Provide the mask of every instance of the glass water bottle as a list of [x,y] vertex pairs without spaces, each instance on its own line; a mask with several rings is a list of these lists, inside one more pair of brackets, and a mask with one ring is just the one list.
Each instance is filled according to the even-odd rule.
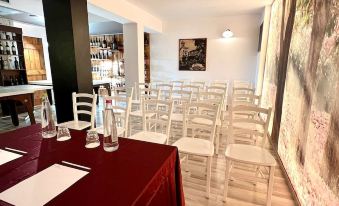
[[104,117],[103,126],[104,131],[103,144],[104,150],[107,152],[112,152],[117,150],[119,146],[118,140],[116,123],[114,113],[112,107],[112,101],[110,100],[106,100],[106,104],[105,108],[103,112],[103,119]]
[[56,133],[56,128],[50,104],[48,99],[46,95],[42,99],[41,116],[42,134],[43,138],[51,138],[55,136],[56,136],[57,132]]

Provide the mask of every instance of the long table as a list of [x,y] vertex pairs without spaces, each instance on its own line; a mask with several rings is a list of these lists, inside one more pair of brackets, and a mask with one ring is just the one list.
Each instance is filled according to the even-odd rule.
[[30,120],[31,124],[36,124],[33,112],[34,108],[34,92],[42,90],[48,90],[52,88],[49,86],[26,85],[18,85],[16,86],[0,87],[0,101],[7,101],[10,110],[10,114],[12,119],[12,123],[16,126],[20,125],[19,124],[18,116],[15,104],[16,101],[20,102],[25,108],[28,113]]
[[[22,181],[32,176],[56,163],[60,164],[65,161],[91,168],[88,174],[57,196],[49,201],[46,205],[115,205],[119,206],[132,205],[149,205],[174,206],[185,205],[183,192],[178,151],[176,147],[150,143],[123,138],[119,138],[119,150],[109,153],[104,151],[102,147],[102,136],[100,135],[101,146],[93,149],[87,149],[84,147],[86,134],[84,131],[75,131],[71,130],[71,139],[64,142],[57,142],[55,138],[47,139],[42,138],[41,133],[40,124],[30,126],[6,133],[0,134],[0,149],[7,147],[27,152],[24,156],[0,166],[0,193]],[[8,205],[5,202],[0,200],[0,205]]]

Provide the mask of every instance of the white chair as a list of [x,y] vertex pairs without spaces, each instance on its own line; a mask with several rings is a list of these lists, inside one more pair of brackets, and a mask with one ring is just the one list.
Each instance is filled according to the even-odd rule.
[[174,85],[170,84],[161,83],[156,85],[156,89],[158,89],[160,93],[160,94],[159,98],[163,100],[171,100],[172,98],[172,94],[173,86]]
[[[186,169],[188,162],[188,155],[194,155],[203,157],[207,158],[207,178],[206,195],[209,199],[210,189],[212,156],[214,155],[214,140],[216,128],[216,122],[218,117],[219,109],[219,105],[216,105],[204,103],[194,102],[195,103],[186,104],[185,107],[184,117],[183,136],[177,141],[172,145],[177,147],[181,155],[185,155],[180,161],[186,161]],[[191,121],[198,118],[204,121],[210,121],[212,124],[198,124]],[[200,113],[196,111],[203,110],[209,112]],[[191,137],[188,136],[188,128],[191,132]]]
[[249,81],[239,80],[234,80],[233,83],[233,88],[245,88],[254,89],[253,83]]
[[[94,128],[95,124],[96,108],[97,94],[77,93],[73,92],[72,95],[73,109],[73,113],[74,119],[71,121],[65,122],[57,125],[60,126],[65,126],[68,128],[76,130],[82,130],[90,127],[92,129]],[[89,115],[90,117],[90,121],[79,120],[78,115]]]
[[199,87],[201,86],[187,85],[183,85],[182,88],[183,91],[188,91],[192,92],[192,101],[197,101],[198,97],[200,91],[204,91]]
[[[144,141],[161,144],[168,144],[169,137],[171,124],[171,118],[173,107],[173,101],[169,100],[153,100],[147,99],[149,100],[142,100],[143,127],[143,131],[137,133],[127,138]],[[166,116],[168,117],[165,121],[161,116]]]
[[[215,146],[216,154],[219,154],[219,147],[221,134],[220,130],[221,131],[222,122],[220,117],[221,113],[221,109],[223,108],[224,100],[224,95],[223,93],[213,92],[199,92],[198,102],[200,102],[208,104],[216,105],[220,106],[220,108],[216,122],[216,131]],[[201,124],[212,124],[212,122],[210,121],[203,120],[199,118],[191,120],[193,121],[193,122]],[[201,112],[207,112],[205,111],[198,111]]]
[[190,85],[195,86],[199,86],[201,90],[204,90],[205,88],[206,82],[202,81],[192,81],[191,80]]
[[118,96],[129,97],[133,98],[134,93],[134,89],[136,88],[132,87],[114,87],[111,91],[111,96]]
[[260,106],[261,100],[261,95],[249,94],[244,94],[246,93],[238,94],[236,93],[232,95],[232,104],[233,106],[238,105],[258,106]]
[[178,80],[174,81],[170,81],[170,84],[172,84],[173,90],[181,90],[181,88],[184,84],[186,82],[183,80]]
[[[159,100],[160,96],[160,92],[158,89],[142,88],[140,89],[139,90],[139,97],[141,102],[144,100]],[[130,135],[132,134],[132,130],[134,125],[140,125],[140,118],[144,117],[143,116],[142,111],[140,108],[137,109],[130,112],[129,131]],[[150,117],[155,114],[148,113],[147,116]],[[137,118],[136,121],[131,121],[134,119],[132,118]]]
[[[104,102],[108,101],[106,100],[111,100],[112,102],[112,108],[114,112],[117,125],[117,135],[127,137],[127,134],[129,122],[129,115],[131,108],[131,101],[132,97],[130,96],[105,96],[104,98]],[[103,127],[99,127],[94,129],[95,130],[100,134],[103,134]]]
[[212,82],[210,82],[210,86],[212,87],[214,86],[228,88],[229,86],[229,84],[227,80],[215,80]]
[[140,104],[140,95],[141,91],[139,90],[144,89],[150,88],[150,85],[147,83],[139,83],[135,82],[134,85],[135,89],[134,87],[135,94],[134,92],[134,98],[132,100],[132,106],[134,105],[138,107]]
[[[271,205],[271,198],[273,189],[274,177],[274,173],[276,162],[274,158],[268,150],[264,149],[264,147],[267,137],[268,125],[271,113],[271,108],[267,109],[251,106],[238,105],[231,108],[230,131],[230,144],[227,145],[225,153],[226,161],[225,181],[224,194],[224,201],[227,202],[227,196],[229,180],[239,180],[251,182],[255,184],[258,182],[268,183],[267,196],[267,206]],[[231,172],[232,167],[238,163],[254,166],[253,175],[233,174]],[[236,114],[240,112],[254,112],[258,113],[258,116],[251,118],[244,116],[242,117]],[[254,141],[249,141],[244,144],[234,143],[238,141],[243,143],[243,139],[248,139]],[[262,168],[268,168],[268,175],[262,172]],[[260,138],[262,139],[260,146],[258,146]],[[267,118],[262,119],[263,114]]]
[[[184,117],[183,116],[184,110],[184,106],[189,103],[191,103],[192,93],[191,91],[175,90],[173,90],[172,93],[173,107],[173,111],[171,121],[171,126],[170,137],[174,136],[174,134],[181,130],[183,126],[183,121]],[[165,115],[161,118],[167,120],[168,116],[165,116]],[[182,130],[181,133],[179,134],[182,134]]]

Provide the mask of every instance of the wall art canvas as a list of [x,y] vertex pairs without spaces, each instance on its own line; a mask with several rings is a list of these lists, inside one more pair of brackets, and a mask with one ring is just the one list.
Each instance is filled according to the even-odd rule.
[[182,71],[206,71],[206,59],[207,39],[205,38],[198,38],[194,39],[179,39],[179,70]]
[[269,134],[273,133],[272,132],[273,121],[274,111],[274,106],[276,97],[277,85],[277,80],[278,62],[280,54],[280,47],[281,35],[280,33],[282,21],[282,0],[275,0],[272,6],[268,40],[265,65],[265,70],[262,93],[261,106],[265,108],[271,107],[272,111],[269,128]]
[[[283,102],[282,115],[278,146],[278,153],[281,158],[302,205],[314,205],[339,206],[339,200],[339,11],[339,2],[335,0],[297,0],[297,5],[288,60],[287,72]],[[271,91],[270,84],[266,83],[267,90]]]

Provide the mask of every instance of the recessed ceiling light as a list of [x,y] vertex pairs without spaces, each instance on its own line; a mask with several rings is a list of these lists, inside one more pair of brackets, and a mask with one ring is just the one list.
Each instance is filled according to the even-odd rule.
[[37,17],[37,16],[33,14],[29,14],[30,17]]

